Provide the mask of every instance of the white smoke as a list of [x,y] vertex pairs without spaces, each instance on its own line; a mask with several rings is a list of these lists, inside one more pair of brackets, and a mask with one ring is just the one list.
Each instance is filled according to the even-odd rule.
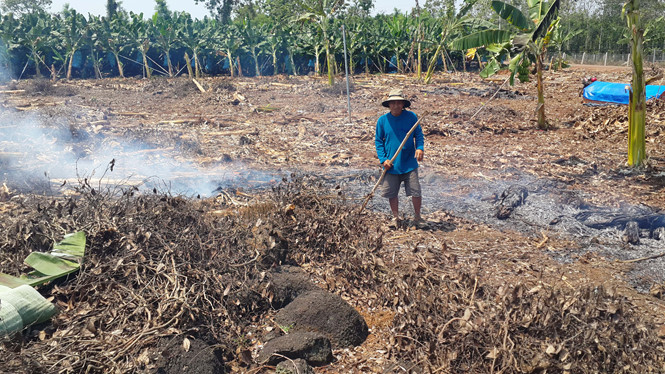
[[125,186],[135,186],[148,189],[155,189],[177,195],[210,197],[218,189],[251,187],[263,183],[267,183],[276,176],[249,169],[238,163],[226,163],[204,168],[192,162],[183,160],[185,157],[172,147],[164,149],[153,145],[103,135],[99,128],[92,126],[69,124],[67,119],[50,117],[36,111],[17,112],[12,110],[0,111],[0,182],[23,191],[43,190],[44,183],[51,189],[76,185],[85,179],[92,187]]

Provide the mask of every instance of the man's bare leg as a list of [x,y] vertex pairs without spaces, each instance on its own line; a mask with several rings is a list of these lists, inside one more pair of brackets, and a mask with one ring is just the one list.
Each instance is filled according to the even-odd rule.
[[393,197],[395,198],[389,198],[389,202],[392,213],[395,218],[399,219],[399,214],[398,205],[399,207],[398,199],[399,201],[398,197]]
[[422,197],[412,197],[412,201],[414,209],[414,213],[415,217],[414,216],[415,221],[420,221],[421,219],[421,213]]

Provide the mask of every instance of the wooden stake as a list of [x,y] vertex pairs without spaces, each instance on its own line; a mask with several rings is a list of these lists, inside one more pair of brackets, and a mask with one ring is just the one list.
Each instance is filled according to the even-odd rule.
[[192,79],[192,80],[200,91],[203,93],[207,92],[206,91],[202,86],[196,79]]

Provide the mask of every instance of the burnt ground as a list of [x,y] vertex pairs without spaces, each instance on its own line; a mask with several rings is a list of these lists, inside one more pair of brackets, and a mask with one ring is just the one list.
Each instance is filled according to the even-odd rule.
[[[545,371],[664,372],[663,362],[649,357],[662,351],[665,328],[665,303],[660,299],[665,278],[665,241],[657,227],[665,227],[665,146],[665,103],[650,103],[647,127],[647,166],[636,171],[626,167],[627,110],[620,106],[584,106],[579,96],[581,77],[593,75],[600,80],[630,82],[629,69],[578,66],[545,75],[546,111],[552,130],[538,130],[535,121],[535,86],[533,82],[500,87],[505,75],[485,82],[472,73],[438,75],[430,85],[420,85],[412,75],[355,76],[352,82],[350,121],[341,82],[331,89],[318,77],[202,78],[203,93],[188,78],[112,79],[48,83],[25,81],[6,85],[1,101],[0,173],[4,184],[0,213],[17,221],[29,216],[18,233],[34,239],[3,239],[2,272],[19,273],[24,253],[15,248],[18,243],[33,245],[27,252],[58,238],[65,228],[46,223],[41,240],[30,227],[40,225],[41,205],[26,202],[35,193],[61,199],[127,188],[147,193],[201,204],[192,211],[214,216],[255,216],[241,209],[248,206],[281,207],[281,217],[269,214],[253,227],[261,228],[267,218],[291,220],[284,196],[268,199],[269,192],[303,177],[326,198],[333,191],[345,196],[346,210],[308,212],[323,227],[333,221],[347,229],[345,218],[356,210],[379,176],[373,141],[375,120],[386,111],[379,103],[390,88],[401,87],[412,100],[412,109],[422,117],[426,141],[425,161],[420,165],[428,230],[388,229],[387,202],[375,196],[362,216],[363,238],[330,236],[337,244],[320,257],[306,251],[290,257],[330,291],[340,294],[366,317],[371,333],[367,341],[357,349],[335,351],[336,363],[315,370],[321,373],[368,372],[401,372],[394,367],[411,365],[429,372],[541,372]],[[124,370],[147,370],[161,365],[148,357],[150,349],[161,344],[150,339],[140,350],[134,342],[108,360],[89,359],[94,371],[116,365]],[[247,343],[219,354],[232,372],[260,372],[271,368],[251,367],[244,352],[253,351],[261,340],[254,333]],[[523,201],[501,220],[496,213],[510,191],[522,194]],[[349,253],[345,241],[373,264],[361,266],[327,252]],[[618,335],[633,336],[645,346],[624,341],[609,354],[602,341]],[[545,310],[561,316],[557,331],[548,336],[549,324],[534,317]],[[83,370],[60,355],[47,361],[60,370]],[[55,299],[67,297],[68,312],[76,313],[76,293],[59,292]],[[515,310],[532,310],[533,326],[516,317]],[[625,230],[630,221],[637,222],[639,243]],[[27,339],[17,350],[27,356],[36,343]],[[141,355],[140,365],[123,357],[122,353]],[[362,277],[392,280],[381,287]],[[575,334],[586,329],[599,331],[600,337]],[[631,344],[638,360],[619,350]],[[620,304],[622,320],[617,323],[616,308],[598,306]],[[579,324],[562,317],[572,308]],[[403,198],[401,204],[407,219],[413,214]],[[73,316],[61,312],[60,328]],[[257,332],[265,326],[249,316]],[[359,242],[377,250],[362,253]],[[517,339],[521,330],[528,331],[529,339]],[[171,334],[201,334],[175,329]],[[543,364],[543,356],[558,363]],[[316,234],[318,225],[307,228]],[[51,331],[52,339],[63,336]]]

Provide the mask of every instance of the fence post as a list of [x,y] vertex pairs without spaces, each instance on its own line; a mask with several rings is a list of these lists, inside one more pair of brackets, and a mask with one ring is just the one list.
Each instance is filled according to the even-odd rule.
[[628,55],[628,58],[626,62],[627,65],[630,66],[631,54],[630,52]]
[[584,51],[582,56],[581,63],[579,64],[583,65],[584,63],[585,56],[585,52]]
[[655,48],[653,52],[652,63],[656,64],[655,63],[655,54],[656,56]]
[[346,79],[346,91],[347,95],[348,113],[349,123],[352,123],[351,114],[350,94],[349,87],[349,72],[347,60],[347,50],[345,36],[345,28],[344,24],[342,24],[341,29],[343,38],[344,50],[344,60]]
[[607,66],[607,58],[608,52],[606,52],[604,58],[604,66]]

